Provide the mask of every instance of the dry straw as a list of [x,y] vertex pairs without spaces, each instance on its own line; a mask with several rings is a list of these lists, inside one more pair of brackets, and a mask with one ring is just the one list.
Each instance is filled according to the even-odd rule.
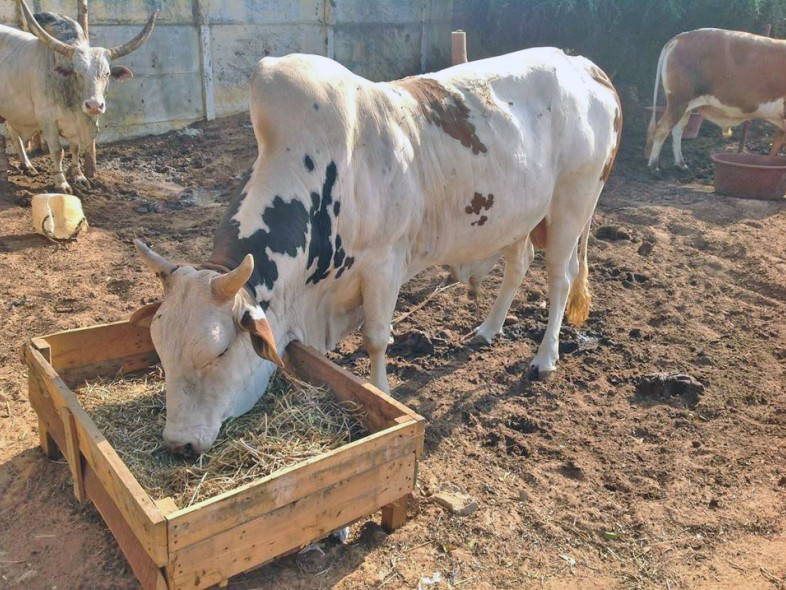
[[329,391],[286,376],[276,376],[264,397],[249,413],[226,422],[213,446],[196,459],[177,458],[166,451],[161,437],[165,421],[165,385],[160,369],[154,368],[144,374],[128,375],[112,380],[102,379],[87,381],[75,389],[79,401],[147,492],[155,499],[171,496],[180,509],[353,441],[363,436],[362,409],[354,402],[338,402]]

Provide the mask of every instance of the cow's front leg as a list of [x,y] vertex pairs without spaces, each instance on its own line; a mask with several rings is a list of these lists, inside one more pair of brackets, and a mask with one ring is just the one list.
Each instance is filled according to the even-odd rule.
[[82,171],[81,167],[80,156],[84,153],[82,147],[71,143],[70,148],[72,159],[72,161],[68,169],[68,178],[76,187],[82,190],[88,190],[91,188],[91,184]]
[[59,133],[56,126],[49,126],[41,132],[47,143],[50,155],[56,170],[53,181],[54,190],[61,193],[72,194],[73,192],[63,173],[63,150],[60,144]]
[[385,355],[391,332],[391,322],[400,285],[400,280],[392,277],[389,269],[379,269],[379,273],[371,273],[362,280],[361,287],[363,303],[364,319],[362,330],[364,345],[369,354],[371,363],[371,382],[384,392],[389,392],[390,389],[386,373],[386,360]]

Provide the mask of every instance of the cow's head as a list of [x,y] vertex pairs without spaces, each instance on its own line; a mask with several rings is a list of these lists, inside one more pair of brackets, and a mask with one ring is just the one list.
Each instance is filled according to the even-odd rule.
[[145,306],[134,314],[131,321],[134,325],[150,327],[152,339],[165,373],[167,410],[164,438],[169,448],[177,452],[202,452],[214,442],[224,419],[246,413],[261,396],[276,366],[283,366],[270,326],[262,309],[244,287],[253,272],[254,261],[250,253],[236,269],[223,274],[213,270],[199,270],[192,267],[174,265],[136,239],[135,245],[146,265],[162,280],[165,295],[160,304]]
[[158,9],[152,14],[143,30],[132,40],[120,46],[109,48],[93,47],[83,38],[73,45],[61,41],[50,34],[37,22],[24,0],[19,0],[20,5],[29,29],[38,39],[58,56],[55,67],[55,75],[71,78],[75,77],[81,90],[80,102],[82,111],[89,116],[98,116],[106,111],[105,92],[110,77],[123,82],[133,76],[132,70],[123,66],[111,66],[110,61],[129,54],[144,44],[152,32],[158,13]]

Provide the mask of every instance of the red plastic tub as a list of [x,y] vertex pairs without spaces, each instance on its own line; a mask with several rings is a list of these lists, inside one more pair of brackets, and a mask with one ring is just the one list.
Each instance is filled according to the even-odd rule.
[[749,153],[716,153],[711,155],[715,171],[714,178],[715,192],[743,198],[773,200],[782,199],[786,190],[786,157],[781,157]]

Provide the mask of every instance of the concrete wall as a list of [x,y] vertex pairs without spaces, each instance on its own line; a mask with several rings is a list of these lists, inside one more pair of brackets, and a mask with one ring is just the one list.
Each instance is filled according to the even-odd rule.
[[[330,56],[358,74],[375,81],[388,80],[448,66],[450,59],[450,36],[453,0],[89,0],[91,44],[109,46],[122,43],[136,35],[156,7],[161,11],[155,31],[145,46],[117,62],[131,68],[136,75],[130,82],[110,84],[107,114],[102,118],[101,141],[162,132],[190,124],[195,121],[247,111],[247,84],[253,65],[264,56],[302,52]],[[33,10],[59,12],[76,18],[76,0],[27,0]],[[19,25],[17,3],[6,0],[0,3],[0,24]]]

